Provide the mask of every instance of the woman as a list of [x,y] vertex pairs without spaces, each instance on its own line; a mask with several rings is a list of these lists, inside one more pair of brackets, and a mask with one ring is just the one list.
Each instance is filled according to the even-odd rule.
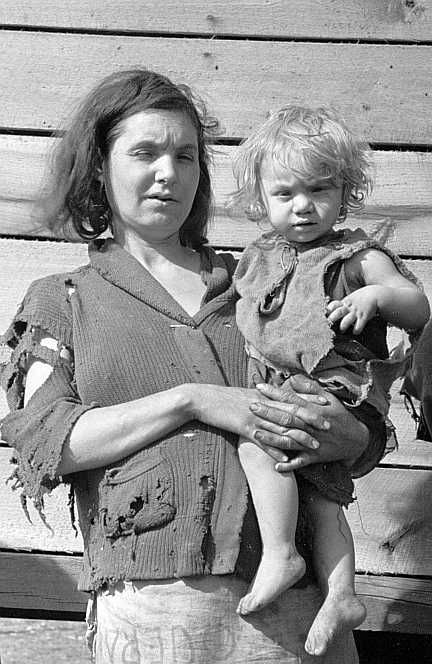
[[[235,325],[235,294],[230,283],[235,261],[230,254],[217,255],[204,244],[211,194],[206,136],[209,125],[188,90],[155,73],[141,69],[116,73],[103,81],[83,103],[58,149],[49,226],[66,229],[70,220],[82,239],[95,239],[109,228],[114,238],[90,243],[90,263],[74,272],[42,279],[31,286],[5,338],[14,351],[3,378],[12,412],[2,423],[2,437],[17,449],[17,475],[26,493],[43,509],[43,495],[65,477],[75,491],[84,543],[84,565],[79,587],[97,598],[96,662],[217,662],[305,662],[311,659],[303,650],[304,636],[319,605],[319,596],[309,579],[262,612],[245,621],[234,610],[259,561],[258,531],[236,454],[237,435],[253,439],[287,469],[338,458],[355,463],[359,473],[370,468],[380,456],[384,442],[382,423],[372,413],[367,425],[376,435],[370,440],[367,427],[312,382],[296,378],[282,388],[245,389],[246,369],[243,341]],[[352,641],[345,634],[321,661],[346,664],[357,661]]]

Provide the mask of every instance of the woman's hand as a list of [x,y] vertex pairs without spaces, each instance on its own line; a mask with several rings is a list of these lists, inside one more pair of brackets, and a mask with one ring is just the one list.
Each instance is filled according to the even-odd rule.
[[[330,462],[338,460],[350,465],[359,457],[367,447],[369,436],[368,428],[350,413],[335,396],[331,395],[315,381],[303,375],[291,376],[280,388],[262,384],[257,388],[261,394],[270,400],[287,402],[291,404],[290,416],[293,420],[288,421],[282,411],[277,424],[288,429],[284,440],[285,444],[281,449],[289,455],[289,461],[278,461],[276,468],[279,472],[292,471],[309,464]],[[260,445],[270,453],[269,447],[275,445],[274,440],[268,435],[265,426],[259,432]],[[260,400],[254,410],[254,414],[266,420],[270,415],[268,403]],[[298,427],[302,429],[301,433],[311,435],[313,439],[319,441],[318,447],[303,444]],[[313,414],[320,421],[328,422],[330,427],[322,427],[318,431],[312,423]],[[276,409],[272,408],[272,421]],[[295,420],[295,425],[291,425],[291,421]],[[290,426],[296,427],[294,432]],[[278,403],[278,409],[282,404]]]
[[[220,428],[228,430],[250,440],[263,449],[278,462],[285,463],[290,459],[285,450],[294,451],[312,450],[318,448],[319,444],[315,437],[316,432],[328,429],[330,425],[323,414],[309,407],[307,400],[298,397],[298,403],[293,403],[291,399],[281,400],[274,396],[268,396],[255,389],[236,388],[215,385],[187,384],[191,400],[190,417]],[[310,397],[319,403],[327,403],[327,398],[311,394]]]

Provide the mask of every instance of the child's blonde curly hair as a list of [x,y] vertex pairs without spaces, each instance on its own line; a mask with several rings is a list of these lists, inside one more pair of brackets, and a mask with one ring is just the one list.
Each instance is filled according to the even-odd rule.
[[310,182],[324,179],[337,186],[342,186],[342,200],[338,221],[344,221],[348,211],[362,209],[365,196],[372,190],[371,167],[368,154],[370,150],[368,144],[357,140],[331,108],[311,108],[294,105],[289,105],[271,114],[268,119],[251,134],[239,147],[233,163],[234,174],[237,182],[237,190],[231,195],[228,207],[232,209],[241,207],[250,220],[259,221],[267,216],[262,196],[260,182],[260,167],[264,158],[271,158],[284,167],[289,168],[301,181]]

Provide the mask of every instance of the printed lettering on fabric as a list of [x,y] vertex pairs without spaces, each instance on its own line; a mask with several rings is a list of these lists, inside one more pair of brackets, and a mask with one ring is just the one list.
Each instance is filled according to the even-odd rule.
[[110,590],[98,592],[97,600],[96,664],[354,664],[358,662],[351,635],[344,635],[335,641],[324,658],[312,657],[305,652],[304,643],[308,629],[321,602],[318,590],[312,586],[300,589],[291,589],[275,602],[261,611],[244,618],[236,613],[237,602],[247,589],[247,583],[232,575],[214,576],[205,576],[155,582],[131,582],[119,583]]
[[[167,628],[161,627],[145,628],[145,635],[136,627],[126,631],[117,628],[105,631],[103,635],[98,640],[96,652],[96,662],[107,664],[174,664],[203,664],[203,650],[196,642],[196,637],[181,624],[176,624]],[[235,654],[236,646],[234,629],[225,627],[218,634],[218,647],[213,651],[212,662],[229,662]]]

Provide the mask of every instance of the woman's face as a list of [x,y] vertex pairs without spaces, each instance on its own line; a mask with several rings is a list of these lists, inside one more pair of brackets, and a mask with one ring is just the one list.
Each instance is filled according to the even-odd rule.
[[150,242],[162,242],[178,235],[179,230],[188,216],[195,197],[200,175],[197,132],[190,119],[183,112],[155,109],[136,113],[120,123],[118,136],[114,139],[107,161],[104,165],[104,176],[108,197],[112,208],[114,234],[125,236],[136,235]]

